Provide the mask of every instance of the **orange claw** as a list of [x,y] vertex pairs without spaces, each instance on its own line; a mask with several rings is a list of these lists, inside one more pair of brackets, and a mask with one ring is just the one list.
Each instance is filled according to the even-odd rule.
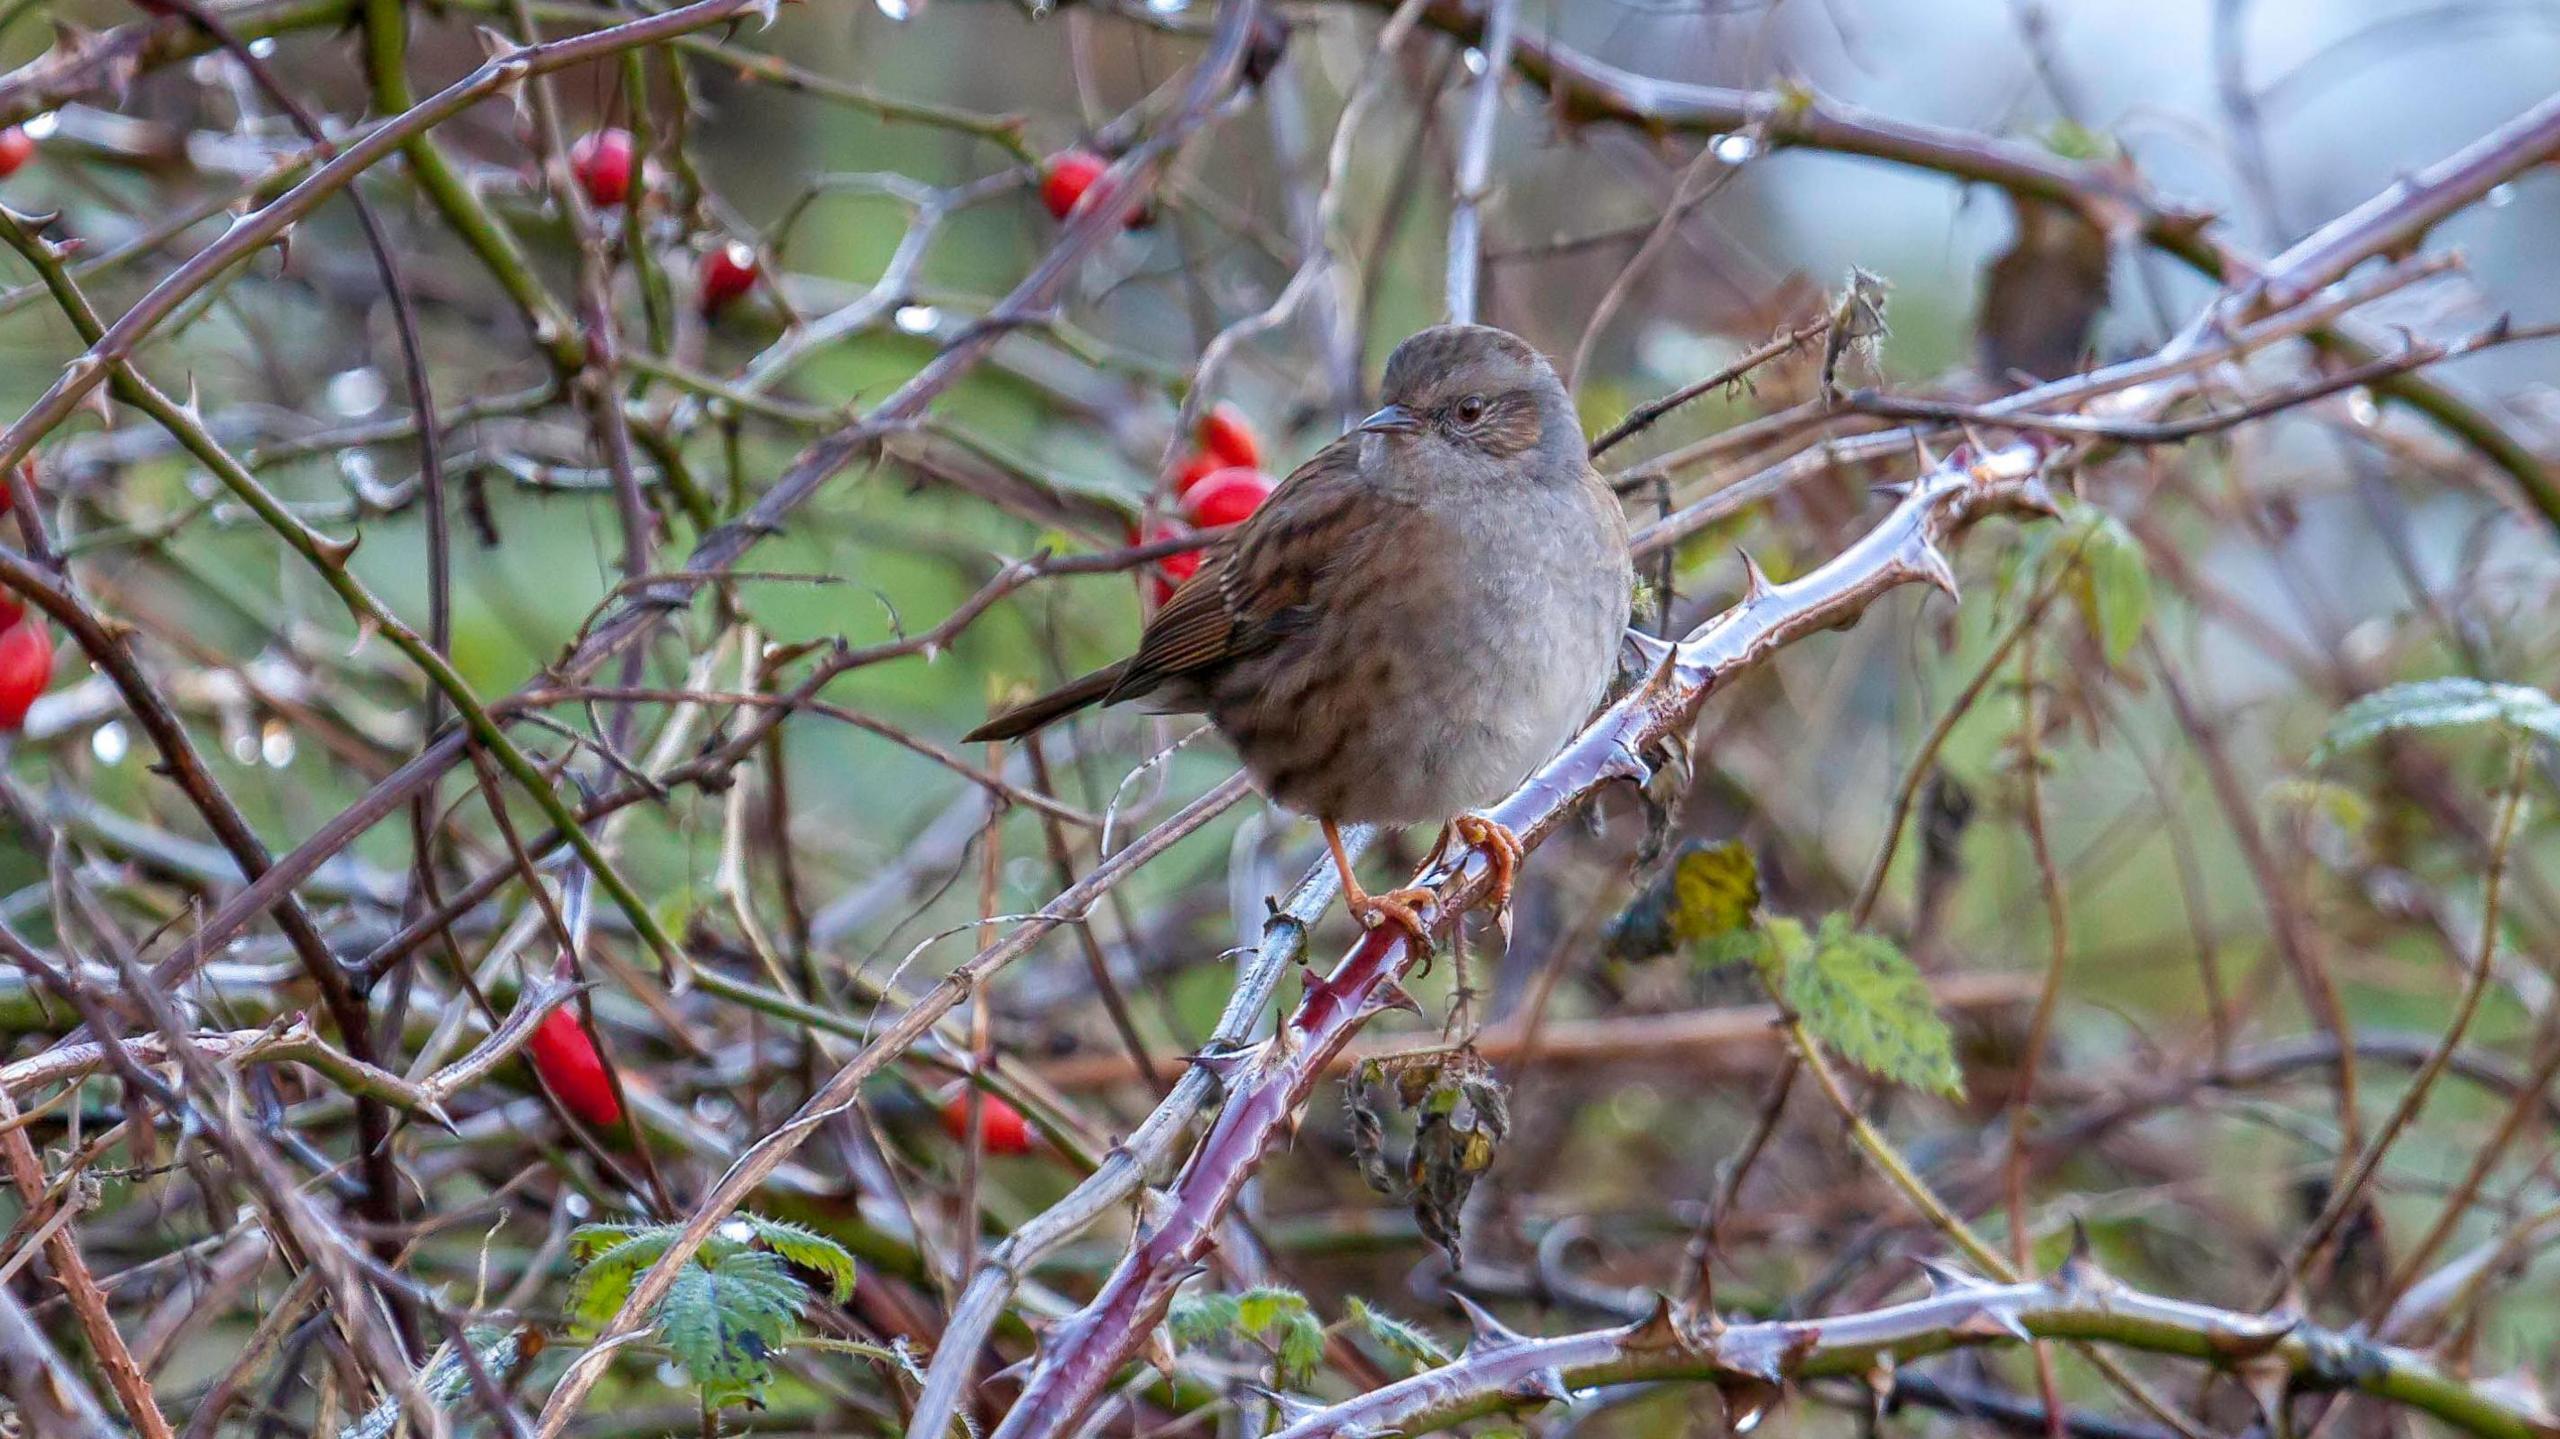
[[1482,815],[1462,813],[1453,820],[1450,827],[1458,837],[1484,853],[1491,870],[1492,888],[1485,904],[1499,914],[1510,905],[1517,864],[1526,852],[1517,837],[1509,828]]
[[1430,955],[1433,945],[1429,930],[1416,906],[1437,902],[1434,891],[1422,888],[1399,889],[1374,896],[1360,887],[1334,822],[1319,821],[1343,885],[1346,910],[1366,928],[1374,929],[1383,923],[1391,923],[1403,931],[1419,954]]
[[1374,896],[1355,888],[1346,895],[1346,907],[1366,928],[1375,929],[1382,923],[1391,923],[1403,931],[1418,953],[1428,955],[1434,950],[1431,935],[1416,906],[1436,900],[1435,892],[1422,888],[1401,889]]

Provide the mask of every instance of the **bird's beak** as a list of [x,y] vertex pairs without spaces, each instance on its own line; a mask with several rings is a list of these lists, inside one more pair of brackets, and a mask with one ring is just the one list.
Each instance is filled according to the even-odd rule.
[[1418,416],[1402,404],[1387,404],[1366,417],[1357,428],[1362,432],[1400,434],[1417,432],[1422,426]]

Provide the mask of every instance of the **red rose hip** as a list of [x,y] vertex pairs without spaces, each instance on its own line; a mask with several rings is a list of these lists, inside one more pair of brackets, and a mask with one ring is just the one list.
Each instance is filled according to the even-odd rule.
[[1255,469],[1262,467],[1263,457],[1257,436],[1242,412],[1232,405],[1221,403],[1214,406],[1199,422],[1199,442],[1206,452],[1220,459],[1225,465]]
[[1212,528],[1239,523],[1253,513],[1272,494],[1274,483],[1257,469],[1230,467],[1215,472],[1184,493],[1181,500],[1182,511],[1197,527]]
[[582,134],[571,146],[569,160],[572,173],[591,203],[602,208],[622,204],[630,194],[636,159],[634,141],[628,130],[610,128]]
[[11,126],[0,130],[0,178],[5,178],[20,169],[35,153],[37,142],[20,127]]
[[33,703],[45,691],[53,669],[54,649],[49,630],[42,619],[21,614],[0,631],[0,731],[13,732],[20,730]]
[[537,1072],[569,1112],[588,1125],[607,1129],[620,1123],[623,1112],[609,1076],[594,1043],[571,1009],[563,1007],[546,1014],[527,1042],[526,1051]]
[[700,308],[706,316],[715,314],[754,288],[759,272],[756,255],[751,247],[740,241],[731,240],[722,244],[705,257],[701,268],[699,284]]
[[[1002,1156],[1020,1156],[1033,1151],[1033,1132],[1021,1111],[1004,1099],[991,1094],[982,1094],[979,1099],[984,1148],[988,1154]],[[966,1143],[969,1132],[970,1097],[965,1087],[954,1091],[941,1107],[940,1116],[945,1131],[957,1142]]]
[[1170,484],[1171,491],[1178,498],[1184,496],[1195,486],[1210,476],[1229,466],[1229,462],[1213,454],[1194,452],[1186,457],[1174,472]]

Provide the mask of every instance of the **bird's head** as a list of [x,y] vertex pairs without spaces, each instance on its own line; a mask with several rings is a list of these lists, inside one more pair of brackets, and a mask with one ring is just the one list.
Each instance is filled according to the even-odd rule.
[[1360,429],[1393,445],[1445,448],[1463,456],[1500,461],[1529,452],[1552,453],[1564,474],[1578,475],[1585,445],[1569,396],[1548,360],[1520,338],[1496,327],[1445,324],[1421,331],[1399,345],[1388,361],[1381,390],[1385,404],[1361,423]]

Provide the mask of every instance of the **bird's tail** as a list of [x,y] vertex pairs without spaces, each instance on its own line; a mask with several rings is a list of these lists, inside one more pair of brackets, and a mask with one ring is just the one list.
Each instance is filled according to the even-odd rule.
[[991,717],[964,737],[966,743],[1013,739],[1040,728],[1061,717],[1101,701],[1120,683],[1126,666],[1126,661],[1098,669],[1058,688]]

